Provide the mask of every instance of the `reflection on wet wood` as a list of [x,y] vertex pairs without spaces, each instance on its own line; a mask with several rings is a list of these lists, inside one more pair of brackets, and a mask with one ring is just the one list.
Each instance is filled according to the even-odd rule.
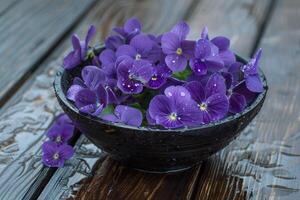
[[[202,1],[197,7],[194,13],[189,13],[188,22],[192,25],[191,29],[199,31],[202,27],[202,24],[206,23],[210,27],[212,27],[211,32],[217,31],[217,33],[223,33],[221,32],[229,33],[228,36],[233,36],[231,37],[236,38],[240,35],[244,36],[240,38],[247,38],[247,47],[241,45],[242,39],[239,38],[234,40],[233,45],[235,49],[243,49],[243,53],[249,53],[254,43],[258,33],[259,28],[265,15],[260,15],[258,11],[265,11],[268,7],[270,1],[265,1],[261,3],[257,3],[253,1],[247,3],[238,1],[234,2],[239,6],[235,6],[231,11],[231,13],[235,13],[235,15],[251,8],[254,10],[252,15],[243,17],[243,20],[239,21],[240,24],[235,24],[235,29],[231,32],[228,31],[229,27],[225,26],[220,26],[224,23],[234,24],[233,18],[228,19],[224,17],[229,11],[230,6],[226,9],[222,9],[226,4],[224,1],[221,5],[215,2],[215,7],[211,6],[210,1]],[[115,197],[121,191],[129,191],[135,190],[135,185],[128,184],[128,188],[124,188],[120,179],[115,186],[116,190],[109,190],[107,179],[107,177],[114,175],[110,173],[107,174],[103,173],[104,178],[92,179],[93,183],[89,182],[84,182],[78,193],[79,197],[94,197],[91,191],[95,186],[104,187],[100,196],[99,199],[106,197],[109,194],[111,198]],[[123,176],[128,177],[124,181],[130,181],[130,177],[126,176],[126,173],[131,173],[135,181],[145,185],[145,187],[140,187],[139,193],[136,197],[146,197],[144,196],[138,196],[146,193],[150,192],[144,188],[151,188],[151,184],[155,184],[159,183],[158,179],[153,179],[153,182],[150,181],[146,182],[149,176],[144,174],[143,176],[138,172],[135,178],[132,172],[128,172],[128,169],[124,169],[122,166],[115,165],[119,167],[113,170],[123,174]],[[53,186],[58,192],[57,184],[63,188],[69,187],[71,191],[72,185],[61,185],[60,181],[61,179],[67,182],[68,178],[61,173],[57,176],[58,172],[52,178],[58,182],[52,181],[43,192],[41,197],[50,197]],[[162,189],[169,190],[163,187],[155,193],[156,197],[165,194],[165,198],[173,196],[167,196]],[[244,33],[240,28],[242,25],[247,27],[248,29],[252,28],[250,33]],[[201,5],[210,5],[213,9],[208,12]],[[62,193],[58,193],[51,196],[52,198],[57,199],[61,197]],[[183,195],[192,192],[191,188],[182,193]],[[145,22],[142,17],[142,19],[148,28],[147,23],[152,23],[148,18]],[[219,28],[211,26],[214,24],[220,24]],[[220,16],[216,17],[214,16],[217,11]],[[112,166],[111,161],[107,161],[111,167]],[[184,179],[188,175],[180,176]],[[100,170],[100,167],[95,166],[96,169]],[[234,31],[236,31],[236,35],[232,35]],[[93,189],[93,191],[97,191],[101,189]],[[65,192],[65,194],[69,194],[72,192]],[[73,181],[76,176],[72,176]],[[190,194],[184,197],[190,197]],[[198,8],[203,12],[199,12]],[[254,20],[258,18],[258,22]],[[193,32],[191,37],[194,37]],[[127,194],[124,192],[123,196]],[[108,27],[103,30],[109,29]],[[72,167],[76,169],[76,166]],[[195,173],[198,173],[197,169]],[[194,181],[197,179],[191,179]],[[78,185],[76,184],[76,189]]]
[[[83,135],[76,144],[76,154],[63,169],[57,170],[51,180],[50,176],[55,172],[43,167],[40,161],[40,146],[44,138],[43,134],[60,110],[51,88],[54,72],[61,62],[62,53],[70,43],[69,38],[63,41],[49,57],[40,65],[38,70],[0,112],[0,199],[16,199],[36,197],[44,186],[46,180],[50,179],[39,199],[83,198],[102,199],[163,199],[178,198],[190,199],[194,197],[198,199],[266,199],[270,198],[295,199],[300,196],[299,167],[300,161],[299,102],[300,96],[299,69],[299,28],[298,24],[300,1],[286,0],[277,2],[275,10],[259,45],[264,48],[264,57],[261,65],[268,78],[270,87],[269,96],[261,113],[254,123],[246,129],[240,137],[224,150],[220,152],[203,165],[182,173],[170,175],[150,175],[125,168],[106,157],[106,155],[89,142]],[[224,34],[232,39],[233,48],[245,55],[249,55],[259,38],[271,0],[261,1],[250,0],[240,1],[235,0],[221,1],[213,0],[191,1],[127,1],[123,0],[115,1],[104,0],[97,3],[85,18],[74,31],[83,36],[89,23],[94,23],[98,28],[98,39],[103,40],[111,28],[133,15],[138,16],[145,25],[143,30],[160,33],[168,29],[179,19],[186,18],[191,25],[192,38],[196,38],[205,23],[213,35]],[[20,1],[12,8],[16,9],[24,1]],[[57,40],[63,32],[60,32],[53,41]]]
[[[167,30],[178,21],[188,15],[191,7],[196,2],[190,1],[156,1],[158,2],[150,1],[125,1],[121,0],[114,2],[113,6],[111,5],[111,1],[103,1],[98,4],[97,8],[90,12],[88,19],[82,24],[89,23],[94,23],[98,29],[98,39],[103,40],[108,34],[112,27],[122,23],[127,19],[133,16],[137,16],[143,23],[143,30],[155,33],[161,33]],[[40,199],[48,198],[55,199],[59,199],[71,195],[74,189],[76,190],[81,185],[85,183],[84,178],[85,177],[92,175],[88,173],[84,174],[77,172],[80,162],[70,162],[73,166],[67,169],[61,169],[57,171],[41,195]],[[94,157],[88,154],[84,155],[81,155],[82,162],[86,162],[92,157],[94,160]],[[96,151],[96,147],[90,144],[90,148]],[[89,167],[92,168],[94,163],[90,162]],[[81,146],[80,141],[76,146]],[[100,166],[101,165],[101,161],[98,161]],[[72,176],[67,175],[72,173]],[[103,12],[104,9],[107,12]],[[96,169],[99,166],[95,166]],[[78,153],[76,153],[76,158]],[[195,178],[197,177],[195,173]]]
[[[0,105],[4,103],[6,99],[14,93],[14,89],[20,85],[16,83],[22,79],[25,80],[41,61],[52,49],[56,44],[86,11],[92,4],[94,0],[81,1],[77,0],[73,1],[57,0],[45,0],[42,2],[38,0],[32,0],[30,1],[19,1],[14,3],[14,1],[6,2],[7,1],[1,2],[0,15],[0,28],[1,52],[0,57],[1,63],[0,72],[1,76],[0,89]],[[7,8],[7,10],[3,11],[1,15],[2,6]]]
[[300,1],[287,0],[276,2],[274,11],[259,45],[264,51],[261,66],[265,72],[270,86],[268,97],[260,114],[253,125],[247,129],[235,143],[212,159],[203,167],[205,176],[202,176],[199,182],[198,195],[198,199],[276,199],[290,200],[299,199],[300,193],[300,151],[299,147],[300,141],[300,125],[299,121],[300,99],[300,76],[299,72],[300,54],[299,36],[300,30],[299,21],[300,15],[299,11]]
[[192,194],[192,190],[194,186],[200,167],[198,166],[189,170],[172,174],[149,174],[141,172],[121,166],[116,162],[109,158],[104,161],[101,167],[98,168],[90,182],[86,183],[80,191],[76,195],[75,199],[129,199],[131,200],[138,199],[190,199]]

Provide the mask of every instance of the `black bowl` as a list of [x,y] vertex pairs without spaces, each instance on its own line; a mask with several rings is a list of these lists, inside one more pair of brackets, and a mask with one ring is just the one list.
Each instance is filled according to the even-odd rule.
[[[172,172],[187,169],[199,163],[226,146],[248,125],[261,109],[267,92],[267,83],[264,74],[260,71],[264,86],[264,91],[258,95],[251,104],[241,113],[226,118],[220,121],[197,127],[190,128],[170,129],[151,127],[135,127],[119,124],[112,123],[90,116],[80,113],[73,103],[66,99],[66,92],[72,82],[74,76],[79,75],[80,67],[78,70],[68,71],[61,69],[57,74],[54,84],[55,93],[60,104],[66,114],[71,118],[78,129],[97,146],[105,151],[114,159],[129,167],[149,172]],[[237,56],[238,60],[245,63],[246,61]]]

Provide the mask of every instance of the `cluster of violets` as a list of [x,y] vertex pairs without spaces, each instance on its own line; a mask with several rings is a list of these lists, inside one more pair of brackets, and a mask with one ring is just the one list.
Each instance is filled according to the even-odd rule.
[[74,126],[69,118],[64,114],[60,115],[47,132],[48,141],[45,141],[42,146],[42,160],[44,164],[45,165],[49,167],[63,167],[65,161],[69,159],[73,156],[74,152],[72,146],[68,145],[68,142],[71,138],[73,134],[74,128]]
[[72,38],[73,50],[64,58],[63,67],[68,70],[81,67],[81,77],[75,77],[72,84],[67,92],[67,98],[73,102],[80,112],[100,118],[104,120],[135,126],[161,125],[166,128],[177,128],[185,126],[198,126],[219,120],[227,116],[243,111],[264,88],[259,73],[258,64],[261,54],[260,49],[247,64],[239,63],[230,48],[230,39],[220,36],[210,39],[208,35],[208,30],[206,26],[196,41],[186,39],[190,29],[187,23],[179,22],[168,32],[158,36],[141,32],[142,24],[135,18],[130,18],[123,27],[118,27],[113,29],[115,33],[106,38],[104,50],[97,56],[88,44],[96,32],[95,26],[91,26],[84,41],[80,40],[75,34]]

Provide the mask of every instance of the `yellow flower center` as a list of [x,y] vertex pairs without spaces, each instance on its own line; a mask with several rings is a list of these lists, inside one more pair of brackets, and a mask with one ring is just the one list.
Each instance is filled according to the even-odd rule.
[[180,55],[182,54],[182,49],[180,48],[179,47],[176,51],[177,54]]
[[157,79],[157,77],[152,77],[151,79],[154,81],[158,80]]
[[202,104],[198,104],[199,107],[201,111],[206,111],[207,109],[207,105],[204,103],[200,103]]
[[172,121],[175,121],[177,118],[177,114],[176,113],[172,113],[169,115],[169,119]]

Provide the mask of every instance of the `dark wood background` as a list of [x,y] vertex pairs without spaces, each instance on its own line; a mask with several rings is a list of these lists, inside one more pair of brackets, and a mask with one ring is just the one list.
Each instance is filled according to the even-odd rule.
[[[121,199],[242,199],[300,199],[300,21],[300,0],[145,0],[141,1],[135,0],[81,0],[0,0],[0,167],[0,199]],[[44,134],[57,115],[62,112],[55,98],[52,87],[53,77],[64,56],[71,46],[70,35],[75,32],[83,37],[90,23],[98,27],[97,41],[103,40],[114,26],[119,25],[132,16],[138,17],[144,24],[143,30],[155,33],[161,33],[168,30],[178,21],[182,19],[189,23],[192,30],[190,38],[196,39],[203,26],[207,25],[212,35],[225,35],[231,39],[233,50],[246,57],[250,57],[259,46],[264,50],[261,66],[267,77],[270,88],[267,99],[261,112],[251,125],[230,145],[199,166],[181,173],[164,175],[146,174],[122,167],[88,141],[84,136],[77,132],[73,142],[76,152],[74,157],[66,163],[65,167],[57,170],[44,167],[40,162],[41,156],[40,147],[45,138]]]

